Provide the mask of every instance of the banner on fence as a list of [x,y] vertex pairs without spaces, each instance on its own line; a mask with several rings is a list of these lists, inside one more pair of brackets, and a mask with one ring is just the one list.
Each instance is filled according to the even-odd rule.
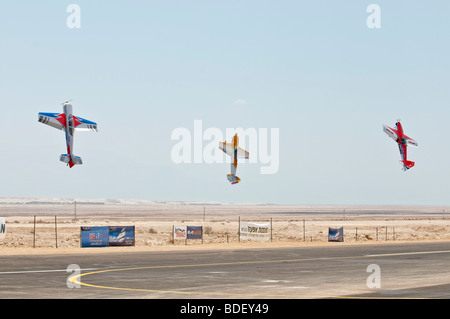
[[271,228],[270,223],[262,223],[242,222],[241,220],[240,225],[240,232],[239,230],[240,239],[244,240],[249,239],[250,239],[258,241],[270,241],[270,233],[271,231],[270,226]]
[[109,229],[109,246],[134,246],[135,244],[135,226],[110,226]]
[[6,234],[6,221],[4,217],[0,217],[0,240],[3,240],[5,238]]
[[203,234],[202,230],[202,226],[187,226],[187,239],[202,239],[202,234]]
[[101,227],[97,227],[81,226],[81,247],[108,247],[109,231],[109,226]]
[[176,239],[186,239],[187,237],[187,226],[174,226],[173,235],[175,240]]
[[329,232],[328,241],[331,242],[343,242],[344,240],[343,227],[339,228],[329,228]]

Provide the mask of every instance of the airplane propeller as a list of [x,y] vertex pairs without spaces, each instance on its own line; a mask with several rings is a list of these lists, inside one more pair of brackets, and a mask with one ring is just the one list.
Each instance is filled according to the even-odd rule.
[[71,102],[75,99],[70,99],[66,101],[61,103],[61,105],[63,105],[67,103]]

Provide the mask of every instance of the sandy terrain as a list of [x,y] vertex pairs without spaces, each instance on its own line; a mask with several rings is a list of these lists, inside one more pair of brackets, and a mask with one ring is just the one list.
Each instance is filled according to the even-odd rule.
[[[0,217],[6,217],[7,229],[5,240],[0,241],[0,254],[60,253],[130,251],[205,249],[234,249],[252,247],[268,247],[314,245],[337,245],[413,241],[450,240],[450,207],[347,207],[259,205],[235,205],[215,203],[158,202],[150,201],[112,200],[78,200],[68,199],[48,199],[2,198],[0,202]],[[80,226],[107,226],[135,226],[136,247],[80,248]],[[238,231],[239,221],[272,222],[272,238],[270,242],[239,241]],[[173,240],[172,230],[174,226],[204,226],[204,240]],[[344,243],[328,243],[328,227],[336,228],[344,226]]]

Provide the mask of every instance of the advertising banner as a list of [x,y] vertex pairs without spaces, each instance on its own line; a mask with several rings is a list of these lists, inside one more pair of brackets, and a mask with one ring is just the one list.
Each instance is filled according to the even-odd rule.
[[6,221],[4,217],[0,217],[0,240],[3,240],[5,238],[6,234]]
[[175,239],[186,239],[187,237],[187,226],[174,226],[174,232],[173,230],[174,238]]
[[109,226],[101,227],[95,227],[81,226],[81,247],[108,247],[109,231]]
[[260,223],[244,222],[240,222],[240,239],[244,240],[249,239],[259,241],[269,241],[270,239],[270,235],[271,231],[270,227],[270,223]]
[[202,239],[202,226],[187,226],[187,239]]
[[109,246],[134,246],[135,244],[135,226],[110,226],[109,229]]
[[331,242],[342,242],[344,241],[343,228],[343,227],[339,228],[329,228],[329,232],[328,241]]

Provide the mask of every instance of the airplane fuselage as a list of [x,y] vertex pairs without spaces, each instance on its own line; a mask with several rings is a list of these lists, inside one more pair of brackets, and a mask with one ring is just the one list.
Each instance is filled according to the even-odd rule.
[[398,139],[397,138],[397,143],[404,145],[406,145],[406,141],[404,136],[404,132],[402,126],[400,122],[397,122],[396,124]]
[[73,110],[72,105],[67,102],[63,104],[63,113],[56,119],[63,125],[62,130],[64,130],[66,141],[67,154],[61,154],[60,160],[66,163],[71,167],[77,164],[82,164],[81,158],[77,156],[73,155],[73,147],[75,127],[74,123]]
[[234,154],[234,159],[233,164],[236,169],[237,167],[237,160],[238,154],[237,156],[239,144],[239,138],[237,134],[236,133],[233,137]]
[[63,106],[63,112],[65,116],[65,121],[66,121],[64,129],[65,131],[66,142],[67,148],[67,153],[70,159],[72,160],[73,156],[73,150],[74,130],[73,109],[71,104],[67,103],[66,102]]

